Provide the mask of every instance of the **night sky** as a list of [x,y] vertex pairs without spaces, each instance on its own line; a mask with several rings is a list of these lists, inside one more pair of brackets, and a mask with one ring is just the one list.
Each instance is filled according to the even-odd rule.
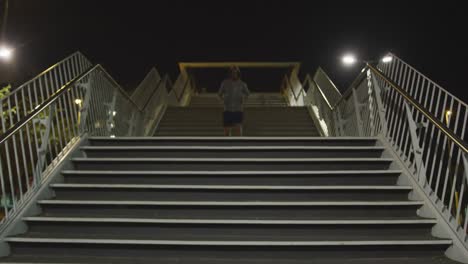
[[312,73],[321,65],[341,89],[345,90],[357,74],[359,67],[347,69],[340,65],[340,56],[346,52],[354,52],[364,60],[378,59],[387,51],[391,51],[467,102],[466,79],[468,69],[466,61],[468,17],[464,8],[454,5],[455,1],[438,1],[442,4],[434,4],[430,1],[418,2],[373,1],[368,3],[361,1],[204,1],[163,1],[135,0],[131,1],[83,0],[10,0],[10,15],[7,34],[9,41],[17,48],[14,68],[17,82],[30,78],[55,62],[78,50],[82,51],[92,62],[101,64],[128,90],[132,90],[153,66],[175,78],[178,61],[300,61],[304,72]]

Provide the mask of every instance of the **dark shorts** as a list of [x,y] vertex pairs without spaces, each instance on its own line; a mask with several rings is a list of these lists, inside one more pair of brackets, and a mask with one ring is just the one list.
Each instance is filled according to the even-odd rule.
[[224,127],[228,127],[233,126],[240,124],[242,124],[243,120],[243,112],[234,112],[224,111],[223,116],[223,121]]

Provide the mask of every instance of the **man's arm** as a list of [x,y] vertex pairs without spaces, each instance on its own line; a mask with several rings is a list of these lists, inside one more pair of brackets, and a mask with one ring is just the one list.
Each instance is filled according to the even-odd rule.
[[221,84],[220,88],[218,92],[218,97],[222,100],[223,100],[225,92],[225,83],[224,80]]
[[243,93],[244,97],[248,97],[250,94],[250,92],[246,83],[244,83],[243,89]]

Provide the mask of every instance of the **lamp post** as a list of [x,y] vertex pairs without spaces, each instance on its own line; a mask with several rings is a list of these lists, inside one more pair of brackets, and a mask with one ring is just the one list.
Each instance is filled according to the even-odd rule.
[[8,18],[9,4],[9,0],[3,0],[3,11],[4,9],[3,15],[1,29],[1,37],[0,41],[5,41],[6,29],[7,22]]
[[13,56],[13,49],[7,46],[0,46],[0,59],[7,62],[11,60]]
[[[4,61],[9,62],[13,56],[13,54],[14,50],[6,44],[6,33],[8,17],[9,7],[9,0],[3,0],[3,7],[2,9],[4,10],[2,14],[3,16],[1,21],[0,34],[0,59]],[[2,0],[0,0],[1,3]]]
[[[343,65],[350,67],[355,65],[358,63],[365,63],[366,65],[374,62],[376,61],[370,61],[358,59],[357,56],[351,53],[346,53],[348,54],[343,55],[341,60],[342,60]],[[386,55],[380,60],[384,63],[389,63],[393,61],[393,57],[390,55]]]
[[5,65],[12,61],[11,60],[13,56],[14,50],[6,44],[6,28],[8,16],[9,4],[9,0],[0,0],[0,10],[3,10],[0,13],[1,18],[0,23],[0,89],[5,84],[10,84],[11,75],[11,65]]
[[451,110],[446,110],[445,114],[446,124],[448,127],[450,123],[450,119],[453,113]]
[[[450,109],[448,110],[446,110],[445,114],[446,126],[449,127],[450,123],[451,115],[452,117],[453,113]],[[451,150],[451,144],[449,141],[448,148],[448,152],[450,156]]]

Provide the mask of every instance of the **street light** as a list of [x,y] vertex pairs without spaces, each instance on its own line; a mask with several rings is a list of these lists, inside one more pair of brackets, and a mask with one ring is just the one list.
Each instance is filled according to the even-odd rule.
[[343,64],[347,66],[351,66],[355,64],[357,61],[356,56],[352,54],[347,54],[343,56],[342,60]]
[[[345,54],[342,58],[342,63],[346,66],[352,66],[359,62],[362,62],[367,64],[371,63],[376,63],[376,61],[365,61],[357,58],[355,55],[348,53],[349,54]],[[386,55],[380,60],[384,63],[389,63],[393,61],[393,56],[389,55]]]
[[7,46],[1,46],[0,49],[0,59],[1,59],[8,62],[9,61],[12,59],[13,55],[13,49],[12,49]]
[[445,115],[446,120],[446,124],[447,126],[449,125],[450,117],[452,116],[453,112],[450,110],[446,110]]
[[386,55],[386,56],[382,58],[382,62],[384,63],[388,63],[392,62],[393,58],[391,55]]

